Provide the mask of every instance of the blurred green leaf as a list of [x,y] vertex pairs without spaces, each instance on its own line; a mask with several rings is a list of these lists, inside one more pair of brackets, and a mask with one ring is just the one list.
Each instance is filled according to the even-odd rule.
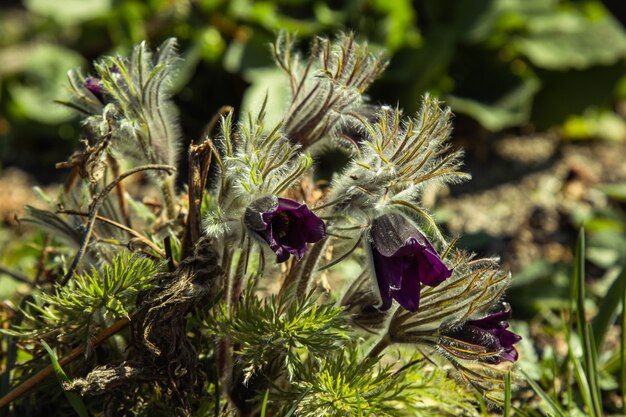
[[67,70],[82,65],[84,61],[80,55],[67,48],[51,44],[39,44],[32,49],[30,54],[26,59],[23,75],[24,83],[16,80],[10,80],[7,85],[11,97],[18,106],[20,112],[29,119],[48,124],[56,124],[70,119],[74,115],[67,109],[53,101],[67,99],[69,94],[65,87]]
[[626,34],[621,26],[608,14],[601,20],[592,20],[585,16],[578,10],[567,12],[545,14],[528,21],[529,34],[518,38],[516,44],[519,51],[538,67],[554,70],[575,69],[584,69],[594,65],[611,65],[626,57]]
[[244,78],[250,85],[243,97],[241,106],[242,114],[258,109],[267,96],[268,103],[266,112],[265,125],[269,128],[274,126],[281,121],[285,113],[284,105],[288,103],[289,95],[289,88],[286,74],[278,68],[268,67],[269,68],[250,69],[244,73]]
[[398,0],[394,1],[382,0],[372,0],[372,7],[376,10],[385,14],[386,18],[382,22],[379,29],[385,33],[385,45],[390,51],[394,51],[407,44],[416,45],[419,43],[420,37],[414,26],[416,17],[415,12],[410,0]]
[[587,321],[585,303],[586,298],[585,265],[586,256],[585,231],[581,228],[577,239],[572,280],[572,298],[571,302],[575,313],[575,320],[578,336],[582,346],[582,368],[580,367],[578,357],[573,354],[570,348],[570,360],[575,366],[575,374],[581,394],[586,400],[587,410],[591,415],[599,417],[603,415],[602,411],[601,394],[599,384],[597,351],[591,324]]
[[626,121],[621,117],[610,110],[590,108],[581,115],[573,115],[567,118],[563,124],[562,133],[565,139],[589,139],[596,138],[617,141],[626,139]]
[[504,31],[517,28],[525,23],[529,19],[547,13],[554,13],[557,9],[559,0],[493,0],[488,2],[488,6],[484,11],[469,34],[468,39],[474,42],[483,42],[488,40],[500,31]]
[[561,124],[572,115],[581,114],[593,107],[600,108],[608,106],[615,98],[615,85],[623,75],[625,70],[623,62],[610,66],[594,66],[581,70],[555,70],[535,69],[537,76],[541,81],[541,89],[534,98],[531,119],[537,129],[547,129]]
[[530,115],[533,97],[540,87],[540,84],[538,80],[531,78],[521,82],[518,86],[496,100],[489,103],[481,102],[475,99],[459,97],[454,95],[449,95],[446,100],[455,111],[461,113],[466,114],[474,118],[486,128],[492,131],[497,131],[512,126],[524,124],[528,121]]
[[609,197],[614,200],[626,202],[626,183],[616,183],[612,184],[601,184],[596,187],[603,192]]
[[24,4],[31,12],[54,20],[63,25],[68,25],[81,23],[104,15],[110,11],[112,6],[112,0],[65,0],[61,1],[53,0],[25,0]]

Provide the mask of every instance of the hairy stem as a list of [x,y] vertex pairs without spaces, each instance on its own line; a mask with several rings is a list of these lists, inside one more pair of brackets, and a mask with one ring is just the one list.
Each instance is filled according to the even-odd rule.
[[388,333],[385,333],[381,339],[374,345],[366,357],[371,359],[376,358],[391,344],[391,339]]
[[175,181],[175,177],[172,175],[163,178],[161,185],[161,190],[164,200],[167,216],[170,219],[176,219],[176,208],[174,200],[175,194],[175,189],[174,185]]
[[309,250],[305,259],[304,260],[304,266],[298,281],[297,288],[297,295],[298,299],[303,299],[310,290],[311,288],[311,283],[315,268],[325,251],[327,243],[329,240],[327,236],[318,242]]

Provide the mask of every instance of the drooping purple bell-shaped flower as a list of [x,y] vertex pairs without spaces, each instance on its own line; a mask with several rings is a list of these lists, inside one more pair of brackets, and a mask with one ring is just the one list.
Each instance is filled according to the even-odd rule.
[[421,285],[436,286],[451,276],[452,272],[442,261],[434,248],[425,236],[403,215],[396,213],[389,213],[376,218],[372,222],[369,232],[369,247],[374,267],[376,282],[380,297],[379,310],[386,310],[390,308],[394,298],[404,309],[411,311],[417,311],[419,307]]
[[512,317],[512,309],[508,303],[504,303],[504,310],[477,320],[468,320],[461,326],[444,333],[443,348],[453,355],[468,360],[477,360],[487,363],[498,364],[504,361],[513,362],[517,361],[519,354],[513,345],[519,342],[522,338],[508,329],[510,323],[506,321]]
[[512,346],[523,338],[509,330],[507,330],[510,324],[506,321],[512,317],[512,311],[511,307],[508,303],[504,303],[504,310],[487,316],[481,319],[475,320],[470,320],[466,322],[466,326],[471,326],[493,336],[502,349],[499,356],[499,362],[496,357],[494,360],[497,364],[502,361],[516,362],[518,358],[518,351]]
[[307,243],[313,243],[322,239],[327,234],[324,222],[318,217],[304,204],[300,204],[294,201],[274,196],[268,196],[255,200],[246,210],[244,220],[245,224],[250,230],[267,243],[276,254],[278,263],[286,262],[290,255],[294,255],[299,259],[304,255]]

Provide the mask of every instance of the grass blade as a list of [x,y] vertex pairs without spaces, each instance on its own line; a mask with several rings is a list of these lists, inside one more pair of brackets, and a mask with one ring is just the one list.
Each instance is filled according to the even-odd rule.
[[303,391],[302,393],[295,402],[291,408],[284,417],[291,417],[295,412],[296,411],[299,404],[302,400],[312,389],[312,387],[310,387]]
[[[70,404],[79,417],[89,417],[87,409],[81,397],[75,393],[67,391],[64,388],[63,391]],[[70,379],[65,373],[60,365],[56,356],[50,347],[46,342],[42,340],[41,344],[47,352],[49,356],[55,373],[60,383],[66,382],[70,382]]]
[[533,380],[528,375],[523,369],[519,371],[525,376],[526,380],[534,391],[548,404],[557,417],[566,417],[565,413],[557,403]]
[[[597,368],[597,354],[594,355],[595,347],[591,325],[587,322],[586,318],[585,301],[586,297],[585,292],[586,287],[585,280],[585,237],[584,228],[580,228],[579,234],[576,245],[576,250],[572,280],[573,289],[572,300],[575,310],[576,323],[578,335],[581,342],[583,353],[583,364],[584,376],[576,372],[580,390],[585,391],[584,385],[588,387],[588,394],[592,403],[588,405],[588,411],[591,415],[599,417],[602,416],[602,405]],[[583,384],[583,376],[587,384]],[[580,392],[585,396],[587,393]],[[569,358],[574,358],[571,354]]]
[[268,400],[269,393],[269,389],[267,389],[264,395],[261,407],[260,417],[266,417],[266,412]]
[[505,389],[504,408],[503,417],[510,417],[511,411],[511,373],[509,370],[505,376]]
[[573,365],[574,371],[574,376],[577,382],[578,388],[584,404],[587,409],[590,413],[594,413],[594,407],[590,388],[587,377],[584,370],[579,358],[575,357],[572,352],[570,353],[569,362]]
[[617,315],[620,304],[622,300],[622,288],[624,287],[626,280],[626,268],[624,268],[620,274],[616,278],[611,285],[602,300],[597,314],[593,320],[593,333],[596,351],[601,351],[607,331],[614,322]]

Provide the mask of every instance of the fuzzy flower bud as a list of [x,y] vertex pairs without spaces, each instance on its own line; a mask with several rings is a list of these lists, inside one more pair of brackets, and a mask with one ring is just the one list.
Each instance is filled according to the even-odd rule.
[[267,196],[258,199],[248,206],[245,212],[244,222],[248,229],[268,244],[276,254],[278,263],[286,262],[290,255],[294,255],[299,259],[303,256],[306,249],[306,243],[313,243],[322,239],[326,235],[325,223],[318,217],[304,204],[300,204],[294,201],[274,196]]
[[84,81],[83,83],[84,87],[101,100],[103,89],[102,83],[100,79],[92,76],[88,76]]
[[390,309],[393,298],[405,309],[411,311],[417,311],[419,307],[421,286],[423,284],[433,287],[438,285],[451,276],[452,270],[447,268],[427,238],[407,219],[402,215],[395,213],[389,213],[376,218],[372,222],[369,232],[369,249],[374,268],[376,280],[380,301],[379,309],[384,310]]

